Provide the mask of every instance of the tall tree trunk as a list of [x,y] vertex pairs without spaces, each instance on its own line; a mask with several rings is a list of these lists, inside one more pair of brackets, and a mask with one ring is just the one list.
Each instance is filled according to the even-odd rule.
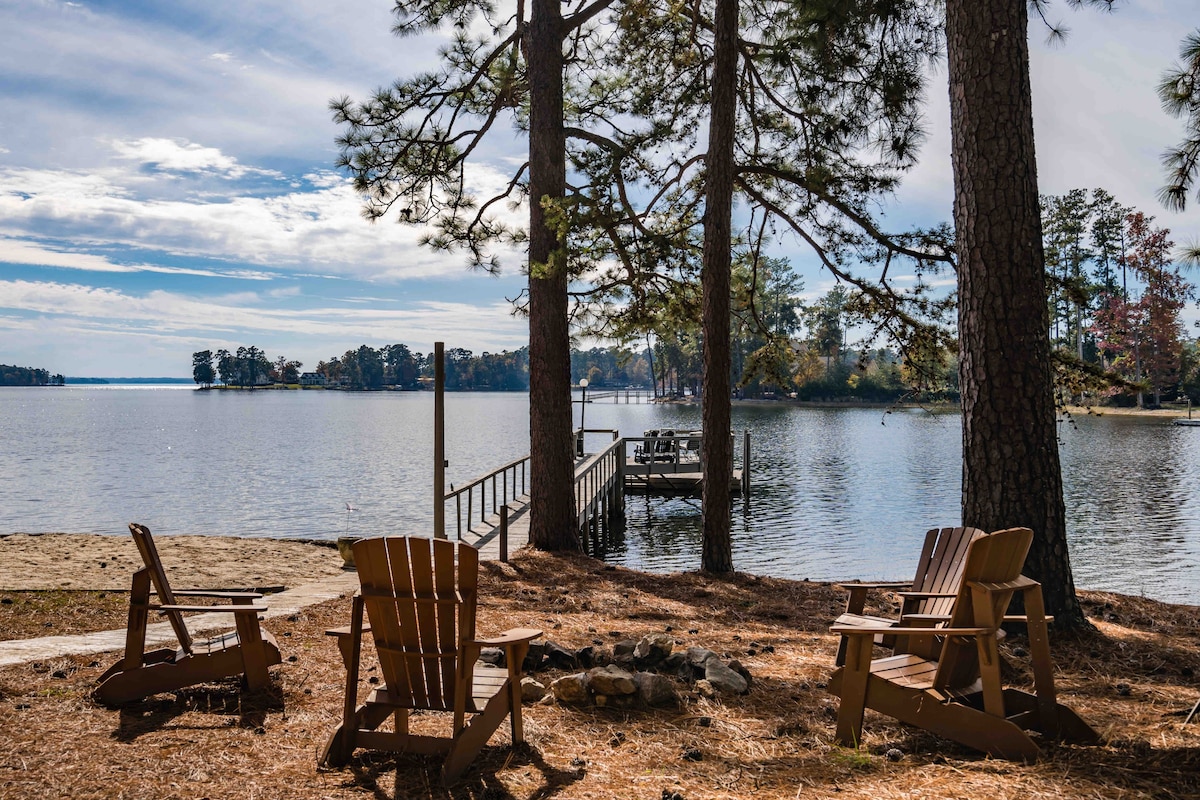
[[963,523],[988,530],[1027,525],[1036,533],[1025,572],[1042,583],[1048,607],[1061,628],[1086,625],[1076,597],[1067,549],[1062,481],[1056,434],[1048,319],[1036,175],[1027,35],[1027,0],[948,0],[946,8],[958,264],[960,365],[963,423]]
[[736,116],[736,85],[738,10],[738,0],[716,0],[712,104],[706,165],[706,187],[702,273],[703,307],[703,388],[702,409],[705,474],[703,485],[703,535],[702,570],[717,573],[732,572],[730,478],[732,467],[730,372],[731,219],[734,172],[734,139]]
[[574,526],[573,460],[566,252],[552,219],[548,225],[544,203],[557,204],[565,195],[566,178],[563,103],[562,19],[559,0],[533,0],[526,44],[530,85],[530,161],[529,318],[530,350],[530,540],[534,547],[545,550],[579,550],[579,541]]

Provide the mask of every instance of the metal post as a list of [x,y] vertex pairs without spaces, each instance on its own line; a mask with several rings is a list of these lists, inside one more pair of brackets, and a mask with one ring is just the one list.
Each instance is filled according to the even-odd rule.
[[508,562],[508,538],[509,516],[509,506],[506,504],[500,507],[500,534],[499,538],[500,560],[503,564]]
[[434,439],[434,474],[433,478],[434,510],[434,537],[441,540],[446,538],[444,514],[445,484],[445,469],[447,465],[445,458],[445,447],[444,386],[445,381],[444,358],[444,342],[435,342],[434,366],[435,376]]
[[743,497],[748,499],[750,490],[750,470],[751,460],[750,431],[748,428],[744,430],[743,443],[743,451],[742,460],[743,464],[741,484]]

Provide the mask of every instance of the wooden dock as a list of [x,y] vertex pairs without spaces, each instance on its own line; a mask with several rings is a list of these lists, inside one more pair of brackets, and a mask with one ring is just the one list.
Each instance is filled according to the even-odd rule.
[[[585,551],[594,555],[602,551],[610,533],[623,524],[625,492],[695,493],[699,491],[702,477],[698,464],[680,463],[678,447],[672,459],[647,462],[627,457],[627,444],[646,445],[647,438],[621,439],[615,430],[577,431],[581,443],[583,433],[602,434],[612,438],[598,452],[581,456],[576,460],[574,480],[577,533]],[[453,502],[454,506],[445,528],[445,536],[468,543],[477,548],[485,559],[502,561],[529,541],[529,498],[527,485],[529,456],[524,456],[444,494],[444,504]],[[749,492],[744,469],[734,469],[730,479],[733,492]],[[743,465],[749,460],[749,432],[744,438]],[[690,436],[658,437],[666,442],[696,437]]]

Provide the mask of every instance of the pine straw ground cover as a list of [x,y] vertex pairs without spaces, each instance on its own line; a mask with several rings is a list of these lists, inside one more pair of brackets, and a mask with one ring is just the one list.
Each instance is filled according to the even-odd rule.
[[[1200,721],[1184,726],[1183,717],[1199,695],[1200,642],[1195,609],[1105,593],[1084,596],[1097,631],[1076,638],[1052,637],[1060,696],[1103,734],[1105,745],[1086,747],[1046,744],[1042,760],[1029,765],[991,760],[868,711],[861,749],[845,749],[831,743],[837,701],[823,691],[837,644],[826,628],[843,603],[836,586],[737,575],[725,581],[696,574],[653,576],[605,566],[593,560],[524,553],[509,565],[485,564],[479,630],[484,636],[512,626],[541,626],[548,638],[573,649],[667,630],[682,646],[701,645],[742,661],[755,676],[749,695],[711,701],[687,692],[680,707],[637,712],[534,704],[525,708],[528,745],[510,751],[502,728],[459,785],[447,791],[437,785],[439,759],[363,753],[344,771],[317,770],[316,755],[340,715],[342,672],[334,644],[322,631],[349,621],[346,597],[267,624],[279,641],[286,662],[274,671],[272,690],[244,698],[233,682],[158,696],[118,711],[97,706],[88,696],[98,675],[117,655],[73,657],[0,669],[0,797],[227,798],[687,798],[1037,798],[1048,797],[1179,798],[1200,796]],[[1011,680],[1021,685],[1028,675],[1018,636],[1004,644]],[[31,613],[35,626],[71,603],[60,599]],[[0,623],[10,623],[16,602],[0,607]],[[79,605],[96,602],[94,593],[80,592]],[[556,674],[536,675],[547,684]]]

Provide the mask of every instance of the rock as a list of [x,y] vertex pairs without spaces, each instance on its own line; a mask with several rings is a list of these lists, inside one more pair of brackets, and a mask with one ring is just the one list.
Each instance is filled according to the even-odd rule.
[[752,676],[750,672],[740,661],[735,660],[728,663],[728,667],[743,677],[747,682],[747,692],[752,684]]
[[701,679],[696,682],[695,687],[698,693],[703,697],[711,699],[718,697],[718,693],[712,683],[704,679]]
[[596,695],[607,695],[611,696],[632,695],[637,692],[637,686],[631,673],[616,666],[610,665],[605,667],[595,668],[587,673],[590,689]]
[[631,665],[634,660],[634,654],[637,644],[631,640],[623,640],[616,643],[613,647],[613,662],[617,664]]
[[536,672],[542,668],[546,652],[547,644],[543,642],[534,642],[529,645],[529,649],[522,664],[522,668],[524,672]]
[[528,703],[534,703],[541,700],[546,696],[547,690],[546,686],[535,679],[527,676],[522,678],[521,685],[521,691],[522,701]]
[[716,658],[710,658],[705,663],[705,680],[717,691],[722,694],[745,694],[749,688],[749,684],[743,676]]
[[596,658],[597,650],[595,646],[590,645],[582,648],[575,653],[577,661],[582,668],[589,669],[599,665]]
[[589,703],[591,698],[588,689],[588,675],[584,673],[577,673],[559,678],[551,683],[550,689],[555,699],[562,703],[580,705]]
[[896,762],[901,761],[904,755],[902,751],[896,748],[891,748],[886,751],[886,758],[892,762]]
[[703,667],[709,660],[718,656],[715,652],[706,648],[693,646],[688,648],[686,652],[687,661],[694,666]]
[[678,702],[674,682],[662,675],[648,672],[639,672],[634,675],[638,698],[643,705],[650,706],[670,705]]
[[547,640],[545,644],[545,652],[546,660],[552,668],[561,669],[578,669],[580,665],[577,657],[574,652],[563,647],[552,641]]
[[634,652],[635,661],[641,666],[652,666],[662,662],[671,654],[674,646],[673,639],[665,634],[653,634],[642,638],[636,646]]
[[682,759],[688,761],[701,761],[703,758],[703,753],[697,748],[686,748],[681,755]]
[[688,663],[686,653],[677,651],[672,653],[660,663],[657,667],[659,671],[665,674],[671,674],[686,678],[691,678],[691,668]]
[[498,667],[505,667],[505,654],[503,648],[490,647],[486,647],[481,649],[478,660],[490,665]]

